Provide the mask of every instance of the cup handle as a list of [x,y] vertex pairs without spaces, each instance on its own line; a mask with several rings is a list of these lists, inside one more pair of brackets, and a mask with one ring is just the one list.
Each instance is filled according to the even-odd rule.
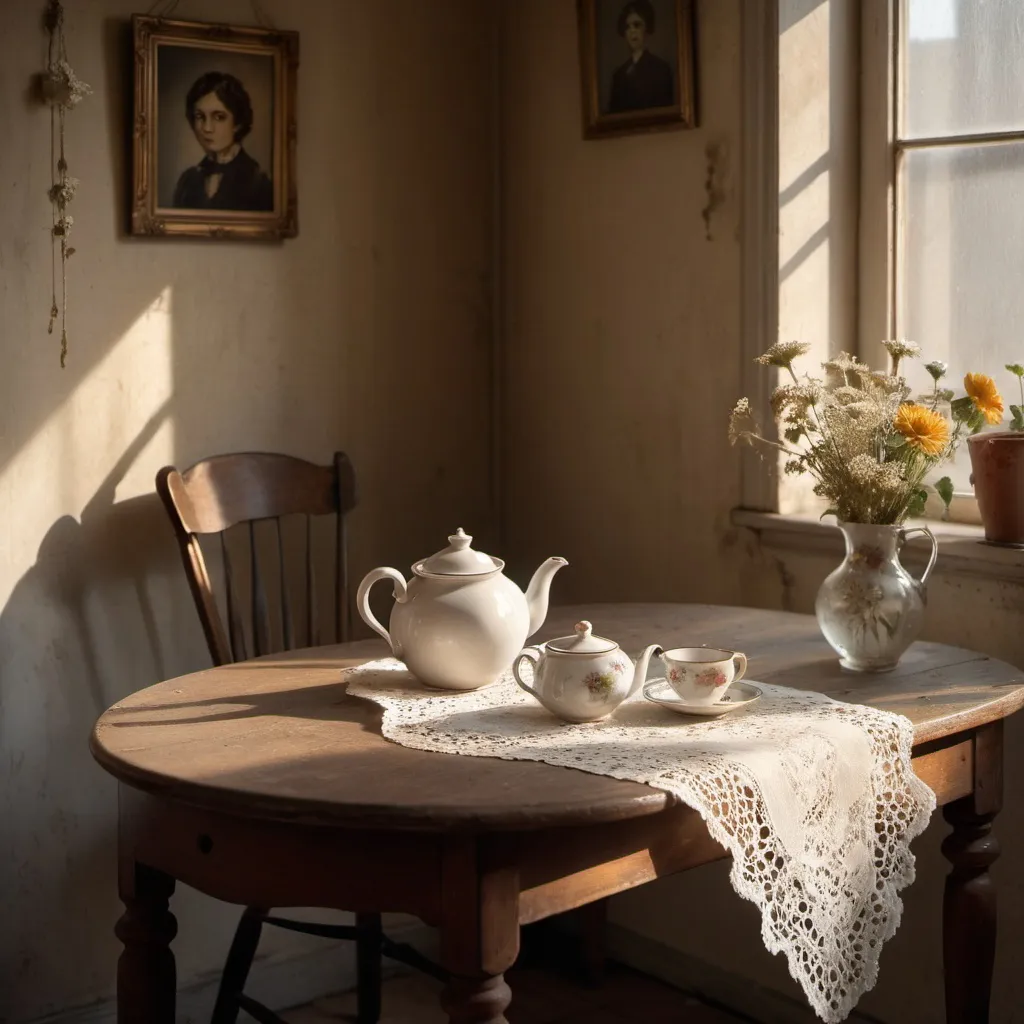
[[533,663],[535,675],[539,667],[541,653],[538,647],[526,647],[518,654],[512,664],[512,671],[515,682],[522,689],[538,700],[541,700],[535,690],[523,680],[520,674],[520,665],[524,659],[529,660]]
[[743,678],[747,670],[748,660],[746,655],[738,652],[734,654],[732,659],[735,670],[734,682]]
[[914,581],[919,590],[924,588],[936,562],[938,551],[936,539],[928,527],[914,527],[900,531],[901,537],[904,542],[911,535],[917,533],[925,534],[929,539],[931,543],[931,553],[926,567],[919,580]]

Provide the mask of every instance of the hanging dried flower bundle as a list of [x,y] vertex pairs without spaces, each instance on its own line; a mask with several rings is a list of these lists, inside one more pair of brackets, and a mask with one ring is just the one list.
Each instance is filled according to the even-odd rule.
[[[41,99],[50,106],[51,124],[51,185],[48,192],[52,208],[51,243],[51,265],[52,295],[48,331],[52,335],[57,318],[61,318],[61,344],[60,361],[62,369],[66,364],[68,343],[66,323],[67,305],[67,261],[76,250],[68,242],[73,219],[68,210],[79,182],[69,175],[65,149],[65,113],[91,92],[90,87],[78,78],[68,62],[63,29],[63,8],[59,0],[50,0],[45,17],[45,24],[50,37],[46,70],[40,78]],[[58,308],[56,258],[58,244],[60,253],[61,303]]]

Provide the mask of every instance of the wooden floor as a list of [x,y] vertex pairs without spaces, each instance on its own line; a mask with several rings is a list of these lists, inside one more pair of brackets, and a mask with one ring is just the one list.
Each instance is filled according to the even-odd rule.
[[[507,1013],[510,1024],[696,1024],[739,1024],[744,1019],[710,1007],[660,981],[612,963],[601,987],[592,988],[549,968],[535,967],[513,970],[507,976],[513,992],[513,1001]],[[417,974],[397,976],[384,982],[382,1024],[446,1024],[447,1019],[437,1003],[438,986],[432,979]],[[355,993],[346,993],[285,1014],[285,1019],[292,1024],[333,1024],[355,1020]]]

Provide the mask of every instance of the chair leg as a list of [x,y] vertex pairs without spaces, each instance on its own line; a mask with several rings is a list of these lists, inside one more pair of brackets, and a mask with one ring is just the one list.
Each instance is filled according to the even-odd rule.
[[233,939],[221,978],[211,1024],[236,1024],[239,1008],[238,996],[243,990],[259,943],[262,927],[262,917],[266,910],[249,906],[242,914]]
[[357,1016],[358,1024],[377,1024],[381,1011],[381,964],[382,960],[381,945],[381,936],[382,928],[380,913],[356,913],[356,926],[361,930],[356,942],[357,985]]

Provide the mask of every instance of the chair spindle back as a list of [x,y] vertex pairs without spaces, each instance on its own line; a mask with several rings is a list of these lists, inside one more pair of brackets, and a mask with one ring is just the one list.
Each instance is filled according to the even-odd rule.
[[[158,472],[156,486],[174,527],[186,574],[215,666],[298,646],[314,646],[326,640],[321,635],[316,572],[317,548],[314,518],[333,514],[337,519],[334,539],[333,634],[337,642],[350,639],[352,622],[348,585],[346,517],[356,504],[355,476],[351,461],[339,451],[330,466],[320,466],[294,457],[272,453],[242,453],[221,455],[202,460],[183,472],[168,466]],[[296,574],[295,562],[286,557],[286,524],[304,516],[303,607],[301,617],[293,607],[291,582]],[[200,537],[219,537],[219,558],[223,576],[225,617],[221,615]],[[272,584],[276,581],[278,593],[276,616],[272,616]],[[240,529],[244,554],[235,542]]]

